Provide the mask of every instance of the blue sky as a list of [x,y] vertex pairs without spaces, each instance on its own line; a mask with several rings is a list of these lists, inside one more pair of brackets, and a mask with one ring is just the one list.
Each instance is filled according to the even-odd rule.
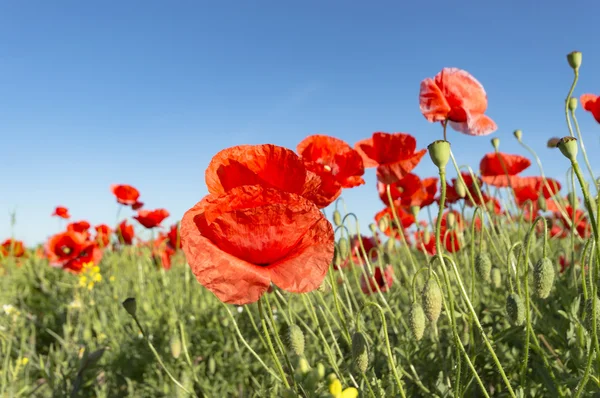
[[[0,134],[1,140],[0,239],[11,235],[9,214],[16,209],[15,236],[32,245],[43,241],[60,228],[57,220],[49,216],[57,204],[69,207],[75,220],[114,224],[117,206],[108,187],[114,183],[129,183],[139,188],[147,208],[165,207],[172,212],[172,223],[206,194],[204,171],[213,153],[236,144],[272,143],[293,148],[307,135],[320,133],[340,137],[351,144],[378,131],[412,133],[421,148],[441,137],[440,125],[429,124],[418,111],[419,83],[448,65],[468,70],[485,86],[489,100],[488,114],[500,127],[494,135],[480,138],[450,132],[449,138],[459,162],[476,168],[483,154],[491,150],[490,137],[500,137],[502,151],[526,154],[511,136],[514,129],[523,129],[526,141],[540,153],[548,175],[564,179],[568,161],[544,146],[548,137],[568,135],[562,108],[573,75],[564,56],[574,49],[584,53],[577,95],[587,92],[600,94],[600,54],[597,25],[600,3],[590,0],[570,4],[551,0],[542,7],[535,2],[466,2],[232,1],[126,1],[1,2],[0,9]],[[357,213],[366,226],[382,206],[376,194],[374,170],[369,169],[365,186],[343,193],[349,209]],[[589,153],[598,152],[600,126],[583,110],[578,115]],[[424,177],[435,173],[427,157],[415,170]],[[592,165],[600,170],[600,162],[592,155]],[[534,164],[526,174],[538,173]]]

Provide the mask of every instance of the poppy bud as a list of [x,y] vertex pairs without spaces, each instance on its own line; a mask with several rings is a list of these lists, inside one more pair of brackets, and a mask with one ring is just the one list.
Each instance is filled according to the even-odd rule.
[[289,349],[299,356],[304,355],[305,341],[304,335],[300,327],[295,324],[290,324],[286,331],[285,338],[287,344]]
[[486,282],[490,282],[491,280],[490,275],[491,277],[492,264],[490,259],[487,253],[483,252],[476,255],[475,262],[475,268],[477,273],[482,280]]
[[525,319],[525,310],[524,305],[520,297],[517,293],[512,293],[508,295],[506,303],[506,309],[509,320],[512,325],[516,326],[520,326],[524,323]]
[[537,203],[538,203],[538,207],[543,211],[547,211],[547,203],[545,198],[544,195],[539,195]]
[[335,226],[337,227],[341,225],[342,223],[342,218],[340,213],[338,210],[334,210],[333,215],[333,221]]
[[409,323],[410,329],[413,335],[417,341],[421,340],[424,334],[425,328],[425,314],[422,306],[418,303],[414,302],[411,307],[409,314]]
[[136,299],[131,297],[123,301],[122,305],[125,309],[132,317],[136,316],[137,305],[136,304]]
[[305,374],[309,372],[310,370],[310,366],[306,358],[302,357],[301,357],[299,361],[299,370],[301,374]]
[[548,297],[550,293],[554,281],[555,273],[554,267],[550,259],[545,257],[537,262],[534,268],[534,281],[536,294],[541,298],[544,299]]
[[569,100],[568,104],[568,108],[570,111],[574,111],[577,109],[578,101],[576,97],[570,97]]
[[500,143],[500,139],[496,137],[491,140],[492,145],[495,150],[498,150],[499,148]]
[[434,324],[437,322],[441,313],[442,305],[442,293],[440,288],[438,285],[436,280],[432,276],[425,285],[422,292],[422,302],[424,309],[425,314],[431,323]]
[[324,379],[325,375],[325,368],[323,364],[322,363],[318,363],[316,367],[318,378],[320,380]]
[[568,54],[567,55],[567,59],[570,66],[573,70],[577,72],[579,70],[582,60],[582,53],[578,51],[574,51]]
[[425,228],[423,235],[423,239],[424,243],[429,243],[431,239],[431,232],[429,228],[427,228],[426,230]]
[[334,247],[334,250],[333,263],[336,268],[337,269],[341,267],[342,261],[343,260],[340,255],[339,248],[336,244]]
[[386,241],[386,250],[389,252],[393,251],[395,247],[396,242],[395,241],[393,238],[391,238]]
[[428,151],[433,163],[440,169],[445,169],[450,157],[450,142],[443,140],[435,141],[428,146]]
[[454,227],[455,225],[456,219],[456,215],[452,212],[451,212],[447,214],[447,220],[446,218],[447,223],[447,227],[450,229]]
[[415,219],[415,221],[418,217],[420,209],[420,206],[415,206],[417,205],[410,207],[410,211],[412,215]]
[[339,254],[342,259],[344,259],[348,257],[350,252],[350,246],[348,240],[345,238],[341,238],[338,243],[339,249]]
[[368,363],[369,357],[367,340],[362,332],[355,332],[352,338],[352,356],[354,364],[356,368],[359,372],[364,374],[368,367]]
[[[593,322],[592,303],[592,299],[588,299],[586,302],[586,313],[585,326],[591,334],[592,332]],[[598,331],[600,331],[600,299],[597,297],[595,297],[596,303],[596,322],[597,320],[596,329]]]
[[461,179],[458,179],[454,185],[455,190],[457,194],[460,198],[465,198],[467,193],[466,187],[464,183]]
[[170,348],[172,356],[176,359],[180,356],[181,350],[181,341],[177,335],[173,335],[170,341]]
[[372,234],[375,235],[377,234],[377,225],[373,223],[370,223],[369,226],[369,228]]
[[495,288],[499,288],[501,285],[502,281],[502,277],[500,269],[496,267],[494,267],[491,271],[491,278],[492,284]]
[[519,142],[522,140],[522,130],[516,130],[512,133]]
[[571,136],[568,136],[561,138],[557,145],[563,155],[568,159],[573,162],[575,161],[577,156],[578,150],[577,139]]

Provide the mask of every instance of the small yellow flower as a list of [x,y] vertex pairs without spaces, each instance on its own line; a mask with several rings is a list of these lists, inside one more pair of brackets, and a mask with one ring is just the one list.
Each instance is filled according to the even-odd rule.
[[94,282],[92,281],[93,282],[89,282],[89,284],[87,286],[88,290],[92,290],[94,286]]
[[84,275],[82,275],[81,277],[80,275],[79,286],[84,287],[87,285],[87,277]]
[[93,277],[93,281],[96,282],[101,282],[102,280],[102,275],[100,274],[95,274]]
[[94,266],[92,269],[92,272],[98,274],[96,273],[100,273],[100,268],[98,266]]
[[350,387],[342,390],[342,384],[338,379],[334,379],[331,383],[329,387],[329,391],[331,395],[335,398],[358,398],[358,391],[355,387]]
[[28,364],[29,360],[27,357],[23,357],[21,360],[21,364],[22,366],[26,366]]
[[116,276],[110,276],[109,280],[110,282],[114,282],[116,278],[114,277]]

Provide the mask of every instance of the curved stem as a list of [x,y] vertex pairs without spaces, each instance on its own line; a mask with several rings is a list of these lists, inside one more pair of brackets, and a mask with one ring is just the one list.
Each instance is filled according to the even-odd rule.
[[574,137],[573,130],[571,124],[571,122],[569,116],[569,102],[574,90],[578,80],[579,75],[577,71],[574,71],[574,78],[566,99],[565,102],[565,113],[567,124],[569,131],[571,137]]
[[277,369],[286,388],[290,388],[290,386],[285,373],[276,353],[273,345],[271,339],[266,322],[266,318],[265,318],[262,304],[263,298],[261,297],[258,304],[260,317],[263,330],[269,351],[275,363]]

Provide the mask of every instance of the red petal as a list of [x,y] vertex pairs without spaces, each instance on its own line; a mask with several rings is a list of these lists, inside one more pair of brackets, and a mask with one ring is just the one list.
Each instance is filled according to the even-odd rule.
[[451,109],[448,103],[444,97],[439,87],[438,87],[433,79],[427,78],[421,82],[420,88],[419,101],[420,109],[425,118],[430,122],[445,121]]

